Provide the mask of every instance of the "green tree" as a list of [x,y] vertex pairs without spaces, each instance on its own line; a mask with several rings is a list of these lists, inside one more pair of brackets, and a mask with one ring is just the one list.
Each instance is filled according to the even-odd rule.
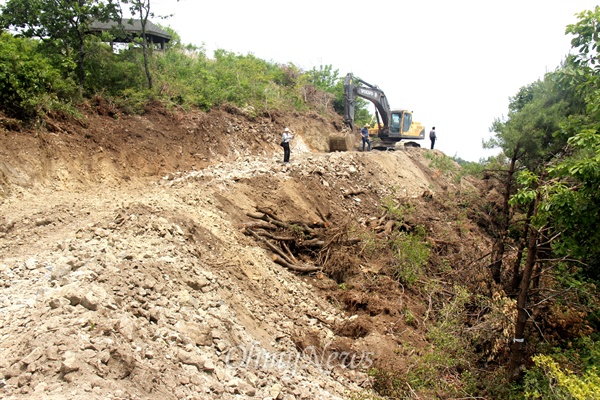
[[[569,115],[582,111],[581,103],[570,86],[562,86],[560,82],[561,75],[558,71],[546,75],[545,79],[521,88],[515,97],[510,99],[508,120],[495,120],[491,129],[496,134],[484,147],[501,147],[505,156],[509,159],[508,169],[503,180],[504,186],[502,207],[498,215],[498,226],[495,243],[493,247],[491,269],[493,279],[500,284],[501,274],[512,213],[509,200],[515,189],[514,179],[517,172],[526,168],[536,171],[556,154],[565,144],[566,137],[559,134],[561,123],[566,122]],[[518,257],[518,264],[514,264],[512,289],[516,291],[519,281],[518,267],[522,258]],[[524,236],[521,245],[527,240]]]
[[139,68],[140,62],[139,52],[134,49],[127,49],[115,54],[110,46],[98,40],[90,40],[87,44],[86,49],[88,61],[85,68],[86,78],[86,83],[85,88],[87,93],[94,94],[102,94],[110,96],[118,96],[129,90],[142,91],[146,86],[146,79],[143,71]]
[[39,43],[23,38],[16,38],[3,31],[0,35],[0,108],[9,116],[25,120],[37,117],[48,102],[68,98],[72,95],[75,86],[72,81],[62,79],[59,70],[53,66],[50,60],[38,51]]
[[[567,26],[567,32],[576,35],[571,44],[580,52],[567,60],[563,68],[556,74],[558,89],[551,92],[559,99],[564,92],[571,94],[573,100],[557,110],[567,110],[568,117],[554,121],[556,110],[551,107],[560,102],[554,102],[539,114],[537,120],[524,112],[527,122],[550,121],[560,124],[560,129],[552,135],[553,142],[544,141],[547,137],[543,135],[538,137],[539,143],[534,143],[531,160],[526,164],[530,170],[523,174],[524,179],[522,188],[512,201],[521,204],[532,204],[530,218],[531,231],[527,247],[527,258],[521,279],[517,304],[518,314],[508,370],[513,377],[517,377],[522,367],[526,323],[530,317],[528,301],[530,285],[539,280],[542,273],[554,272],[556,286],[568,281],[568,290],[585,285],[585,279],[598,279],[600,249],[600,228],[596,225],[600,215],[600,95],[599,69],[597,63],[600,27],[600,6],[593,11],[579,13],[579,23]],[[542,147],[556,150],[559,144],[563,144],[559,151],[549,152]],[[539,266],[534,275],[533,268]],[[533,126],[545,126],[539,123]],[[578,304],[579,309],[585,304]],[[594,287],[587,286],[589,291]],[[527,104],[521,110],[526,110]]]
[[81,96],[85,79],[84,66],[86,58],[86,41],[90,35],[90,26],[94,20],[106,21],[116,16],[118,5],[112,0],[8,0],[1,10],[2,27],[16,29],[23,37],[38,38],[51,47],[59,50],[59,54],[65,59],[74,60],[76,67],[76,73]]
[[334,92],[336,88],[336,84],[339,82],[340,78],[338,69],[333,70],[333,68],[331,64],[327,65],[320,65],[318,69],[314,67],[309,71],[307,73],[308,82],[314,86],[319,89],[330,93]]
[[129,10],[134,17],[140,21],[141,27],[141,42],[143,58],[143,63],[149,89],[153,89],[153,78],[151,72],[150,73],[149,60],[150,56],[147,35],[147,26],[149,17],[154,17],[155,15],[151,10],[151,0],[121,0],[123,4],[129,5]]
[[552,216],[551,220],[562,233],[559,241],[561,254],[570,254],[581,261],[587,276],[596,280],[600,279],[600,230],[595,223],[600,216],[600,194],[598,190],[600,178],[600,68],[598,51],[600,47],[600,6],[578,14],[579,21],[567,27],[566,32],[575,36],[572,42],[573,48],[578,51],[569,61],[562,72],[562,84],[574,87],[584,104],[582,112],[569,118],[568,122],[563,125],[562,136],[567,139],[567,145],[557,161],[550,166],[549,172],[556,183],[545,207]]

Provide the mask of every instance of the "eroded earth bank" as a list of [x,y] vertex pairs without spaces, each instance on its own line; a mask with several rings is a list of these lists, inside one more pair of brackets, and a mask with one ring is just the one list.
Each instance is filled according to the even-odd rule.
[[[445,260],[476,259],[489,251],[489,239],[473,208],[450,208],[465,198],[489,197],[479,182],[453,177],[431,166],[428,150],[415,148],[391,152],[327,152],[328,136],[341,134],[340,123],[312,115],[274,115],[251,118],[235,108],[202,113],[174,113],[156,107],[142,117],[116,116],[96,105],[82,121],[56,121],[34,132],[4,128],[0,133],[0,397],[52,399],[196,399],[225,398],[319,399],[342,398],[370,388],[369,368],[379,365],[405,366],[407,342],[417,351],[427,346],[422,323],[430,311],[427,299],[400,284],[388,271],[391,261],[369,246],[395,229],[410,231],[419,225],[427,231],[431,263],[442,256]],[[298,229],[271,231],[273,237],[288,236],[291,258],[299,264],[319,270],[301,274],[273,261],[273,250],[247,231],[263,222],[267,214]],[[282,165],[278,138],[285,125],[299,134],[292,148],[292,164]],[[402,220],[385,218],[390,203],[412,207]],[[320,241],[312,251],[298,251],[313,230]],[[452,277],[478,285],[474,266],[469,274]],[[460,273],[449,268],[448,277]],[[407,319],[407,309],[417,322]]]

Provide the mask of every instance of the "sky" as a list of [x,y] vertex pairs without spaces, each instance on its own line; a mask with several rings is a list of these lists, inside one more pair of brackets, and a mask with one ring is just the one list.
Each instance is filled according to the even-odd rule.
[[[565,34],[566,26],[578,22],[576,14],[586,10],[593,10],[599,0],[178,0],[151,0],[151,7],[156,17],[151,21],[172,27],[179,34],[183,43],[203,46],[209,58],[217,48],[240,54],[251,54],[262,59],[281,64],[291,63],[305,71],[323,65],[331,65],[341,78],[350,73],[383,89],[392,108],[413,110],[413,120],[423,123],[427,133],[435,125],[437,134],[436,148],[448,155],[476,162],[500,151],[483,149],[482,142],[493,135],[489,128],[495,120],[507,117],[509,100],[520,88],[543,78],[545,73],[555,70],[570,51],[571,36]],[[369,103],[369,111],[373,114],[376,108]],[[172,15],[164,21],[157,16]],[[428,140],[421,145],[429,146]]]
[[[438,139],[435,146],[448,155],[475,162],[499,151],[482,149],[482,140],[491,137],[489,129],[495,119],[507,116],[509,99],[522,87],[542,78],[546,72],[555,70],[570,51],[570,36],[565,35],[566,26],[577,22],[576,13],[595,8],[597,1],[584,0],[280,0],[152,0],[151,6],[157,15],[174,14],[168,19],[155,21],[173,28],[180,34],[183,43],[204,46],[209,57],[216,48],[240,54],[247,54],[278,63],[291,63],[305,70],[329,64],[343,77],[349,72],[372,84],[377,85],[385,92],[392,107],[412,110],[414,120],[424,124],[427,132],[435,125]],[[369,103],[369,112],[374,113],[374,107]]]

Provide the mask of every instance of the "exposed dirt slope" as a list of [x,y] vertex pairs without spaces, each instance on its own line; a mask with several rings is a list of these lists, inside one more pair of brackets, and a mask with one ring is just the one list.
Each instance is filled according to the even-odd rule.
[[44,129],[16,131],[0,130],[0,195],[15,187],[52,186],[58,189],[77,189],[83,186],[93,186],[99,183],[120,184],[124,181],[157,176],[177,170],[201,169],[216,162],[236,160],[242,156],[257,155],[268,156],[280,151],[278,144],[284,126],[291,126],[301,139],[295,144],[298,150],[328,151],[328,135],[338,132],[339,122],[325,120],[317,115],[307,114],[283,115],[276,113],[261,117],[250,117],[237,108],[225,106],[207,113],[192,111],[186,113],[166,110],[158,105],[148,107],[147,113],[143,116],[120,115],[105,104],[89,105],[82,119],[47,120]]
[[[436,201],[449,193],[478,192],[467,180],[454,184],[429,167],[422,148],[383,153],[325,153],[328,134],[339,134],[336,123],[313,116],[295,115],[250,118],[234,108],[205,113],[170,113],[157,108],[144,117],[108,116],[89,112],[85,123],[51,122],[51,132],[0,132],[0,181],[3,192],[0,225],[0,391],[2,398],[74,399],[79,398],[159,399],[204,398],[256,398],[293,399],[337,398],[370,385],[365,369],[393,354],[401,364],[401,354],[393,352],[400,341],[425,342],[418,327],[406,325],[398,315],[408,305],[418,317],[427,311],[390,281],[388,298],[369,298],[364,290],[340,291],[336,282],[320,274],[301,277],[272,262],[269,253],[240,229],[250,219],[246,214],[265,206],[286,220],[319,220],[318,209],[337,225],[365,227],[381,212],[381,198],[412,199],[423,206],[422,218],[427,218],[427,207],[444,207]],[[278,137],[284,125],[299,133],[292,150],[292,165],[282,165]],[[352,265],[349,259],[347,267],[373,277],[382,264]],[[480,247],[443,250],[477,256],[485,252],[486,240],[479,238]],[[460,228],[466,239],[482,236],[478,227],[464,220]],[[458,230],[449,217],[443,229]]]

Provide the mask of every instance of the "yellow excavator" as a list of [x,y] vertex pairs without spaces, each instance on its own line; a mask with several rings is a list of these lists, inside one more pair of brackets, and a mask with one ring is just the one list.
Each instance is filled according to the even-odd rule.
[[412,112],[407,110],[397,109],[392,110],[384,93],[378,86],[370,84],[348,73],[344,82],[344,121],[354,132],[354,112],[356,100],[356,95],[370,101],[374,104],[376,109],[375,114],[377,125],[375,126],[372,118],[369,131],[370,135],[377,137],[381,140],[379,143],[374,143],[374,148],[389,150],[395,148],[396,143],[406,139],[410,141],[405,143],[405,146],[421,147],[418,143],[413,142],[412,140],[423,140],[425,137],[425,127],[420,123],[412,120]]

